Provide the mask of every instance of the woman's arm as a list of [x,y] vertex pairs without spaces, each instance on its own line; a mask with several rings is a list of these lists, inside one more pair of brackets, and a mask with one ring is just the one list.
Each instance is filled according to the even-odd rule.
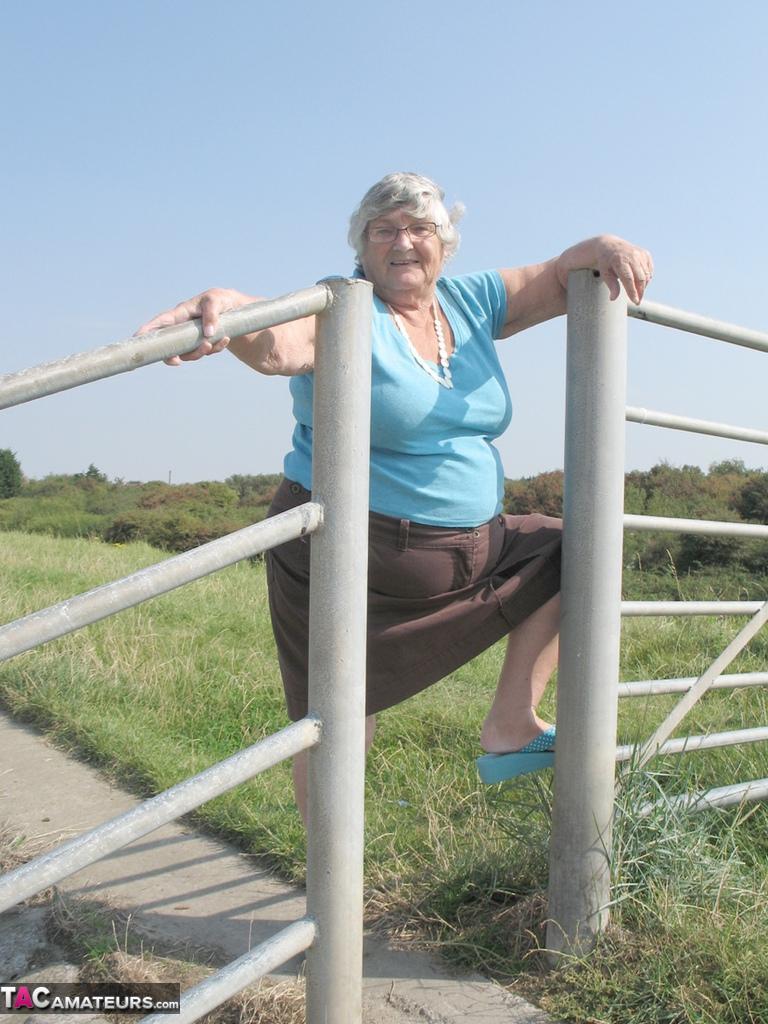
[[[205,340],[195,351],[166,360],[169,365],[178,365],[184,361],[194,361],[228,348],[242,361],[252,368],[264,374],[292,376],[312,371],[314,364],[315,316],[307,317],[260,331],[231,338],[225,337],[214,343]],[[137,330],[138,335],[197,318],[201,318],[204,335],[211,337],[216,333],[220,313],[260,300],[258,296],[250,296],[236,290],[214,288],[197,295],[158,315]]]
[[566,250],[558,257],[544,263],[517,268],[500,270],[507,294],[507,307],[505,323],[500,337],[506,337],[566,312],[566,292],[568,275],[571,270],[590,268],[598,271],[608,284],[611,299],[618,298],[622,284],[632,303],[639,303],[653,274],[653,260],[649,252],[613,235],[600,235],[577,244]]

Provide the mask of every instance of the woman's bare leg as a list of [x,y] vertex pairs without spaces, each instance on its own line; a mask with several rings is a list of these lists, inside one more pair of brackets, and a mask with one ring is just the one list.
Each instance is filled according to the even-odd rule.
[[547,728],[548,724],[537,716],[536,709],[548,682],[557,665],[560,609],[560,600],[557,594],[510,633],[504,662],[493,703],[481,730],[481,746],[488,752],[499,753],[519,750]]
[[[295,799],[306,828],[308,820],[307,781],[308,751],[302,751],[293,757],[293,776]],[[365,753],[369,751],[373,741],[376,725],[376,715],[366,717],[365,730]]]

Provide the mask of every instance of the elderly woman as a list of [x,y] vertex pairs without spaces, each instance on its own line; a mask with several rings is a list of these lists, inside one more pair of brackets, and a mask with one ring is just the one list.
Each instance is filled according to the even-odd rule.
[[[494,441],[511,422],[511,402],[494,343],[565,312],[568,271],[591,267],[602,275],[615,299],[622,284],[631,302],[640,302],[653,269],[650,253],[614,236],[603,235],[581,242],[545,263],[451,277],[443,276],[445,264],[457,250],[459,209],[447,210],[439,186],[414,173],[393,173],[372,186],[353,215],[348,238],[357,255],[356,274],[370,280],[374,290],[367,696],[367,744],[372,742],[376,715],[442,678],[506,635],[506,654],[495,696],[481,731],[480,744],[489,754],[523,754],[554,749],[554,730],[537,716],[536,708],[558,659],[560,521],[539,515],[513,516],[502,514],[504,475]],[[296,423],[292,448],[284,460],[285,478],[269,511],[272,515],[309,500],[312,483],[312,414],[315,317],[247,335],[203,343],[194,353],[168,361],[194,360],[228,347],[239,359],[260,373],[290,375]],[[306,714],[309,540],[296,540],[269,552],[267,566],[270,606],[289,715],[295,720]],[[219,313],[258,299],[233,290],[211,289],[152,319],[142,332],[201,316],[205,335],[214,335]],[[297,803],[305,815],[306,763],[303,754],[293,764]]]

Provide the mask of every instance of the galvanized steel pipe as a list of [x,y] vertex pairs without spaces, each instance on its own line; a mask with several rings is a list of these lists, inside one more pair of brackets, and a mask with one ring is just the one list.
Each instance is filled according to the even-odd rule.
[[307,906],[318,927],[318,940],[307,953],[307,1024],[360,1024],[362,1013],[362,955],[365,697],[371,359],[371,285],[366,281],[335,279],[327,282],[334,296],[330,308],[319,320],[316,348],[313,432],[313,499],[324,507],[323,527],[313,536],[311,551],[309,708],[324,724],[323,742],[309,756],[309,812],[307,876]]
[[0,662],[40,645],[214,572],[252,555],[316,529],[322,520],[323,509],[317,504],[311,502],[148,567],[117,581],[102,586],[16,620],[0,628]]
[[712,789],[702,794],[687,794],[641,805],[635,813],[640,817],[645,817],[660,808],[689,812],[696,812],[731,806],[739,806],[744,803],[756,800],[768,800],[768,779],[760,779]]
[[750,615],[758,611],[763,605],[763,601],[751,602],[703,601],[681,601],[621,601],[621,613],[623,617],[695,616]]
[[[718,748],[747,743],[762,742],[768,740],[768,727],[755,727],[748,729],[726,731],[704,735],[695,735],[666,740],[658,748],[656,752],[657,756],[673,755],[701,750]],[[619,745],[616,750],[616,762],[631,761],[641,748],[638,744]]]
[[329,290],[322,284],[274,299],[256,302],[222,314],[218,331],[206,340],[199,319],[114,343],[103,347],[75,354],[63,359],[0,376],[0,409],[11,407],[48,395],[139,368],[196,349],[203,340],[215,341],[227,336],[236,336],[323,312],[330,300]]
[[611,831],[613,815],[622,560],[627,318],[624,295],[611,303],[606,284],[589,270],[570,273],[568,287],[568,330],[562,603],[553,825],[550,859],[549,918],[546,945],[552,952],[579,955],[589,949],[609,918]]
[[768,619],[768,600],[730,642],[724,650],[701,675],[657,728],[649,739],[642,747],[636,760],[636,767],[641,768],[652,758],[666,741],[688,712],[707,691],[724,670],[763,627]]
[[768,352],[768,333],[717,320],[704,316],[654,302],[644,301],[641,305],[628,304],[627,313],[631,317],[745,347]]
[[183,815],[302,750],[309,749],[320,742],[321,724],[317,719],[308,717],[293,724],[146,801],[135,808],[63,844],[56,849],[5,875],[0,878],[0,913],[40,891]]
[[768,445],[768,432],[711,421],[703,420],[671,414],[639,407],[626,407],[625,416],[628,422],[686,431],[702,434]]
[[269,939],[263,942],[184,994],[181,1000],[180,1013],[171,1015],[164,1013],[153,1014],[141,1019],[139,1024],[169,1024],[169,1019],[176,1024],[190,1024],[214,1009],[310,946],[316,937],[316,924],[310,917],[304,917],[288,926]]
[[651,531],[684,533],[713,536],[728,536],[747,539],[752,538],[768,539],[768,525],[748,524],[737,522],[700,520],[693,520],[681,518],[626,514],[623,518],[625,529],[632,531]]
[[[656,680],[627,681],[619,684],[618,691],[619,698],[627,698],[687,692],[697,681],[698,677],[691,676]],[[754,673],[724,674],[719,676],[712,684],[711,689],[729,689],[760,686],[768,685],[768,672],[756,672]]]

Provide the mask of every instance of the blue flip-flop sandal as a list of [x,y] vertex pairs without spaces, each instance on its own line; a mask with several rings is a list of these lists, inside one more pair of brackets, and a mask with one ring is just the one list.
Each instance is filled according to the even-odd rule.
[[487,784],[497,783],[521,775],[551,767],[554,763],[555,727],[550,727],[519,751],[500,754],[486,754],[477,758],[477,766],[481,780]]

